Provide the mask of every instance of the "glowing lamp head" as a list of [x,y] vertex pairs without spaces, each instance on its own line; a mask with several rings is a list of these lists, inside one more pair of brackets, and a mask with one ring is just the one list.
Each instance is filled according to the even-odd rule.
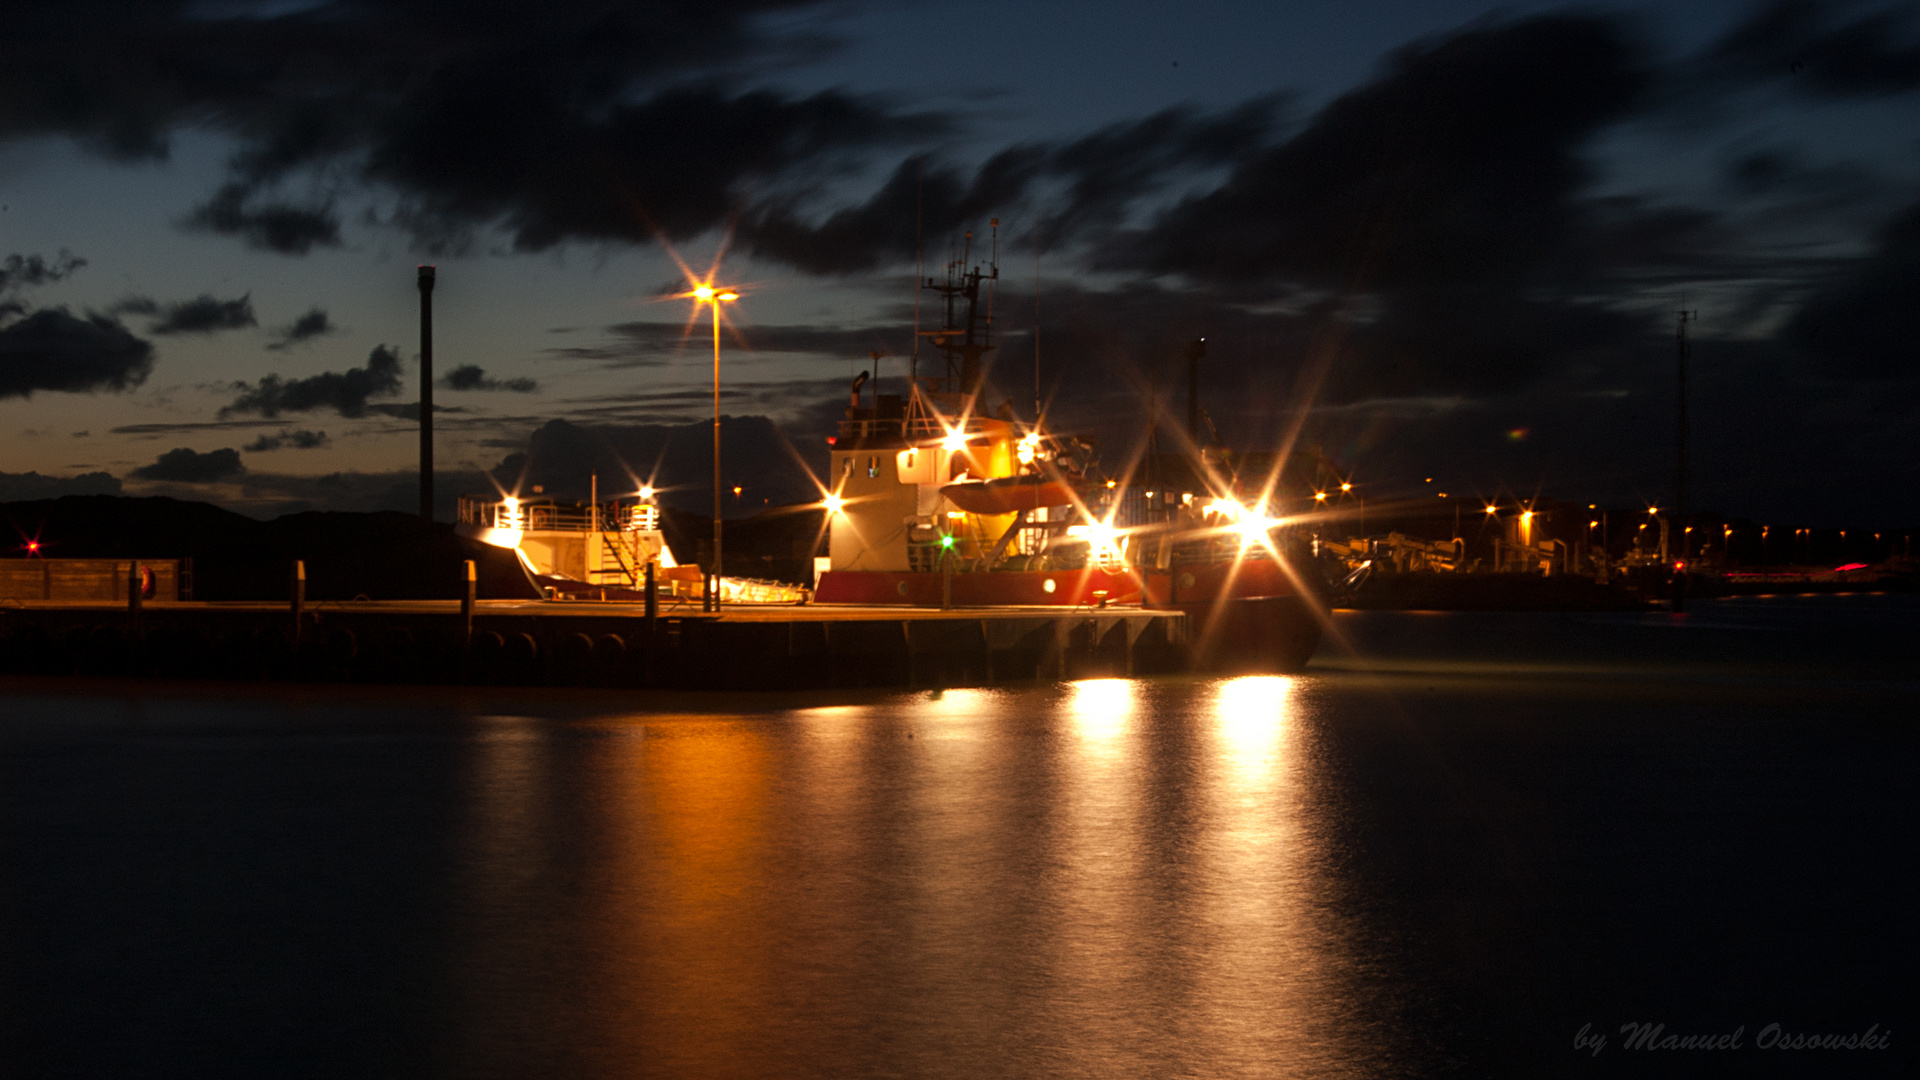
[[950,452],[959,452],[965,450],[967,443],[967,438],[964,432],[959,430],[953,430],[946,435],[942,442],[942,448]]
[[655,489],[650,485],[644,485],[639,490],[638,494],[641,499],[646,500],[650,500],[654,497]]
[[1324,491],[1320,492],[1316,492],[1314,498],[1316,502],[1325,502],[1328,496]]
[[845,501],[839,494],[827,494],[823,500],[823,504],[828,514],[839,514],[844,509]]
[[1493,505],[1489,505],[1484,508],[1486,513],[1490,516],[1497,513],[1497,506]]
[[38,541],[29,541],[26,546],[28,551],[33,552],[37,552],[40,546]]
[[704,302],[709,302],[713,300],[715,296],[715,290],[709,285],[703,284],[695,287],[692,291],[692,296],[698,300]]
[[1339,486],[1343,492],[1350,492],[1352,489],[1352,484],[1349,482],[1344,482]]
[[946,535],[942,535],[940,539],[940,547],[943,549],[951,549],[954,545],[954,537],[950,534]]

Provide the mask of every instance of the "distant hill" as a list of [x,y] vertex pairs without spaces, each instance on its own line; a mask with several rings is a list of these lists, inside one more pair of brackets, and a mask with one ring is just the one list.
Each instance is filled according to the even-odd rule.
[[[192,558],[196,600],[257,600],[286,598],[292,561],[305,560],[309,599],[454,599],[462,593],[462,561],[473,558],[478,564],[480,596],[495,599],[536,597],[512,553],[456,537],[452,525],[397,512],[306,512],[262,522],[206,503],[164,498],[93,495],[0,504],[0,515],[12,532],[0,531],[0,557],[27,558],[26,542],[37,538],[42,556],[50,558]],[[807,582],[822,511],[777,509],[724,525],[727,571],[733,575]],[[662,527],[679,562],[701,561],[711,537],[711,518],[666,509]]]
[[159,497],[71,496],[63,498],[0,504],[0,515],[15,532],[5,554],[24,558],[26,540],[37,537],[42,555],[51,558],[192,558],[195,600],[277,599],[287,597],[291,563],[298,558],[307,564],[307,596],[312,599],[452,599],[462,594],[462,561],[474,558],[478,564],[480,595],[491,599],[536,596],[511,553],[455,537],[451,525],[396,512],[356,513],[311,511],[263,522],[207,504]]

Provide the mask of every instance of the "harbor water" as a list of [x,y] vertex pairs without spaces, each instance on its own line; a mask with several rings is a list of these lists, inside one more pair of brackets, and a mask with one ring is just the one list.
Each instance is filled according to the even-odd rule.
[[1920,778],[1920,601],[1907,595],[1703,600],[1687,614],[1341,612],[1309,670],[1287,677],[1108,679],[1015,687],[819,697],[13,680],[0,684],[0,1076],[874,1077],[1895,1076],[1913,1072],[1915,781]]

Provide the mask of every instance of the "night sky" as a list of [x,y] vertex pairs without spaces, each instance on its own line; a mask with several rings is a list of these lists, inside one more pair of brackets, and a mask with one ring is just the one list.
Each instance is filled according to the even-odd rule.
[[898,390],[910,345],[916,220],[929,267],[1000,218],[999,352],[989,398],[1032,412],[1036,309],[1042,390],[1055,425],[1097,436],[1116,463],[1144,426],[1149,395],[1183,417],[1181,344],[1204,334],[1203,404],[1229,443],[1316,453],[1382,500],[1437,485],[1480,498],[1544,495],[1629,506],[1671,498],[1675,311],[1695,309],[1693,505],[1766,522],[1903,526],[1920,514],[1920,6],[1879,4],[1489,5],[1477,3],[736,3],[78,2],[6,4],[0,64],[0,500],[108,491],[205,499],[251,513],[412,507],[417,387],[415,263],[435,262],[440,463],[455,488],[484,489],[483,471],[528,450],[552,476],[590,467],[581,446],[636,446],[705,414],[708,368],[673,254],[742,288],[725,357],[728,414],[765,417],[813,455],[872,349],[886,390]]

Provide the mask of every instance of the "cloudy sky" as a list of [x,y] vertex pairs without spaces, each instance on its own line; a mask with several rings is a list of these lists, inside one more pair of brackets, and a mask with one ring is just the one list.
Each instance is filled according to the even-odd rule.
[[[705,467],[697,444],[668,437],[706,409],[703,341],[686,343],[674,253],[743,287],[727,349],[727,412],[767,419],[807,451],[818,448],[850,376],[882,349],[881,379],[897,386],[909,348],[916,224],[930,265],[998,216],[1002,245],[994,396],[1031,411],[1037,321],[1040,382],[1059,424],[1099,436],[1115,458],[1175,381],[1181,343],[1206,335],[1203,401],[1225,439],[1246,448],[1273,446],[1289,432],[1382,498],[1420,492],[1427,475],[1461,493],[1653,502],[1670,494],[1675,311],[1695,309],[1695,504],[1762,519],[1893,525],[1920,519],[1920,13],[1913,4],[1503,4],[1361,0],[1321,3],[406,3],[204,1],[9,3],[0,51],[0,499],[107,490],[198,496],[263,515],[301,506],[410,508],[417,392],[415,264],[435,262],[440,461],[449,491],[517,453],[550,476],[586,468],[582,445]],[[746,427],[734,481],[753,485],[766,457]]]

